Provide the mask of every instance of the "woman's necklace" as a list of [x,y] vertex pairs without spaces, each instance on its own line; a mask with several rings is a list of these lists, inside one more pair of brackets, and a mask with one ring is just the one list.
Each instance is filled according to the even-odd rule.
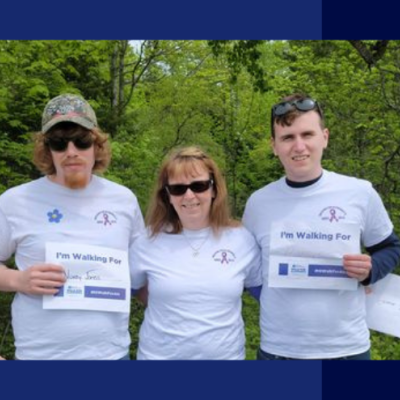
[[200,253],[200,251],[201,249],[208,239],[210,235],[211,230],[209,230],[209,231],[205,237],[200,243],[199,245],[195,246],[193,244],[189,239],[187,235],[186,235],[184,231],[182,231],[184,237],[187,242],[192,250],[192,255],[193,257],[197,257]]

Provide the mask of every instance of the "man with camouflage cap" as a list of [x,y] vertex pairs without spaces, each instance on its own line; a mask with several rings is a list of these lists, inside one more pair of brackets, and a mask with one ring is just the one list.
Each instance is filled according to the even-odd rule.
[[97,125],[97,119],[94,111],[88,102],[76,95],[65,94],[58,96],[48,103],[44,109],[42,121],[42,131],[45,132],[49,131],[53,126],[60,122],[73,122],[89,130],[95,128]]
[[[34,164],[45,176],[34,181],[9,189],[0,196],[0,291],[16,292],[12,307],[12,319],[17,359],[37,360],[78,359],[127,359],[129,355],[130,336],[128,330],[130,289],[119,289],[101,286],[101,281],[107,272],[110,282],[121,281],[121,287],[129,288],[129,274],[127,262],[120,262],[111,268],[108,264],[102,266],[106,259],[102,254],[113,256],[120,255],[124,261],[128,249],[139,235],[144,226],[142,215],[135,195],[127,188],[95,175],[105,170],[110,162],[111,152],[108,137],[99,129],[95,113],[89,103],[78,95],[64,94],[49,101],[43,112],[42,129],[35,137]],[[5,264],[14,254],[17,269],[8,268]],[[81,260],[78,264],[68,264],[70,257]],[[124,303],[120,308],[115,305]]]

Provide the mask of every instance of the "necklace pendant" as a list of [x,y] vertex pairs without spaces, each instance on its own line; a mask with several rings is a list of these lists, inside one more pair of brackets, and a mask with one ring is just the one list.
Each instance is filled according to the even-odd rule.
[[[193,246],[193,244],[185,234],[184,230],[183,232],[183,236],[188,244],[192,251],[192,257],[198,257],[200,253],[201,249],[207,241],[209,237],[210,233],[208,231],[208,233],[197,247]],[[197,237],[197,242],[199,241]]]

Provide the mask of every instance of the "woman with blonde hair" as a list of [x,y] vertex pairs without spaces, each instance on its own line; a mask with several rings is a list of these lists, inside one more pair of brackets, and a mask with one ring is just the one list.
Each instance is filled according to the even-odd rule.
[[198,147],[187,147],[173,151],[168,155],[161,167],[147,216],[148,235],[138,239],[131,251],[131,276],[133,289],[148,288],[148,304],[140,331],[137,359],[245,359],[245,343],[244,326],[241,314],[241,297],[244,287],[257,287],[261,285],[259,249],[252,235],[237,221],[231,218],[225,181],[216,163]]

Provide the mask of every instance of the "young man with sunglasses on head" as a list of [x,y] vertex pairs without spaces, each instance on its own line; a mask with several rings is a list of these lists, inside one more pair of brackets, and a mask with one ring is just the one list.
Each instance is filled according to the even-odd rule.
[[[39,179],[8,190],[0,198],[0,291],[16,292],[12,307],[12,319],[17,359],[36,360],[106,359],[110,360],[129,359],[130,336],[128,331],[130,287],[127,251],[145,227],[136,196],[129,189],[93,174],[105,171],[110,161],[111,151],[107,135],[99,129],[95,113],[87,101],[76,95],[64,94],[50,100],[44,109],[42,121],[42,130],[35,135],[34,163],[45,176]],[[17,269],[7,268],[4,263],[14,255]],[[111,282],[118,280],[116,287],[104,287],[100,281],[105,279]],[[71,259],[81,260],[74,264]]]
[[[323,152],[328,145],[329,131],[325,126],[322,110],[318,103],[307,96],[296,94],[285,98],[271,109],[272,148],[284,168],[286,176],[256,191],[248,200],[243,218],[245,226],[253,233],[262,249],[264,281],[260,301],[260,317],[261,341],[258,360],[289,359],[370,359],[370,338],[366,321],[365,286],[373,283],[385,276],[396,267],[400,258],[400,243],[393,231],[393,226],[379,196],[369,182],[323,170],[321,163]],[[338,259],[335,265],[324,265],[319,259]],[[325,274],[318,286],[313,275]],[[340,280],[348,282],[352,290],[341,285]],[[367,255],[361,253],[360,244],[365,247]]]

